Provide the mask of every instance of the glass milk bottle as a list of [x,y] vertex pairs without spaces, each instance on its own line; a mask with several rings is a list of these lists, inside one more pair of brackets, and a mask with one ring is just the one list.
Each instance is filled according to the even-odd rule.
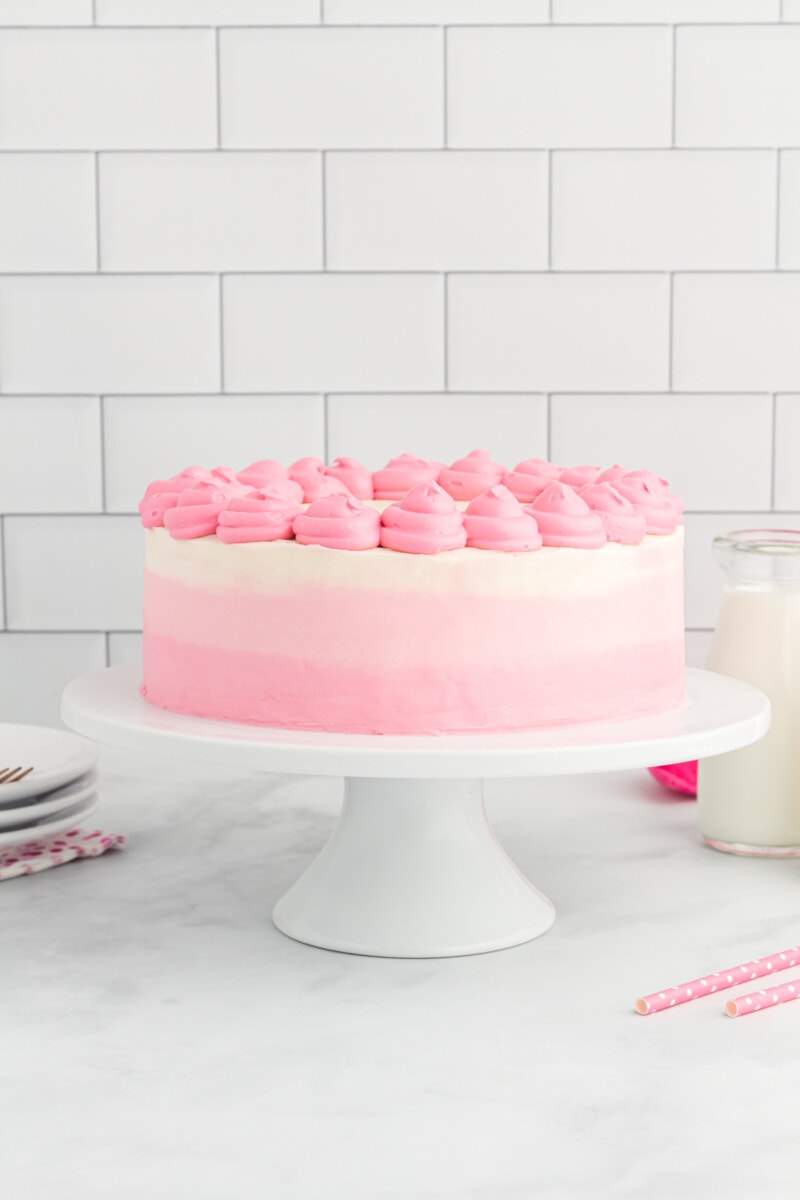
[[771,727],[763,738],[747,748],[700,761],[698,777],[698,815],[704,840],[716,849],[739,854],[770,856],[800,856],[800,531],[768,530],[741,530],[714,539],[713,552],[725,575],[718,623],[706,665],[711,670],[739,678],[759,688],[769,697],[772,707]]

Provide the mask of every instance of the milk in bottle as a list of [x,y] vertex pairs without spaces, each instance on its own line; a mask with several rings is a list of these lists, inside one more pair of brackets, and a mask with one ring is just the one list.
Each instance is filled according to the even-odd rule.
[[800,855],[800,531],[766,530],[742,530],[714,539],[713,550],[725,576],[717,627],[706,664],[709,669],[749,682],[767,694],[772,704],[771,727],[763,738],[746,748],[700,761],[698,776],[698,810],[701,832],[706,842],[717,849],[733,853],[772,856]]

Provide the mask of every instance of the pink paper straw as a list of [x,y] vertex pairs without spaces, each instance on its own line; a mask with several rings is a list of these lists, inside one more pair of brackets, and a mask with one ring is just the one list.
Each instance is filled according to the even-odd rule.
[[752,1013],[800,998],[800,979],[768,989],[753,993],[728,1001],[725,1006],[725,1011],[729,1017],[735,1017]]
[[636,1011],[642,1015],[648,1015],[737,985],[753,979],[769,975],[800,963],[800,946],[747,963],[646,996],[637,1000],[635,1004]]

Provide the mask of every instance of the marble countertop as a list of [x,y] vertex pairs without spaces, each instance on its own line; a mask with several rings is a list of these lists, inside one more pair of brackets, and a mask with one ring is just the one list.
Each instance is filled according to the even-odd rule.
[[647,1019],[634,1015],[632,1002],[640,994],[796,944],[800,938],[800,861],[741,860],[707,850],[698,838],[694,803],[670,800],[644,772],[487,784],[487,811],[506,852],[557,905],[557,922],[544,937],[512,949],[465,958],[408,961],[359,957],[306,947],[281,935],[269,920],[272,906],[323,844],[335,819],[342,786],[336,780],[188,772],[161,759],[104,751],[99,825],[131,836],[126,850],[0,885],[1,1175],[5,1195],[31,1200],[416,1200],[663,1200],[796,1197],[800,1004],[732,1021],[713,997]]

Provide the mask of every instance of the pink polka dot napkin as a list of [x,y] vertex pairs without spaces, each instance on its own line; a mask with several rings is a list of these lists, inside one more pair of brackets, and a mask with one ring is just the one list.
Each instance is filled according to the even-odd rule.
[[128,841],[125,835],[77,829],[49,835],[39,840],[33,840],[0,849],[0,881],[23,875],[28,875],[61,865],[77,858],[96,857],[109,850],[122,847]]

